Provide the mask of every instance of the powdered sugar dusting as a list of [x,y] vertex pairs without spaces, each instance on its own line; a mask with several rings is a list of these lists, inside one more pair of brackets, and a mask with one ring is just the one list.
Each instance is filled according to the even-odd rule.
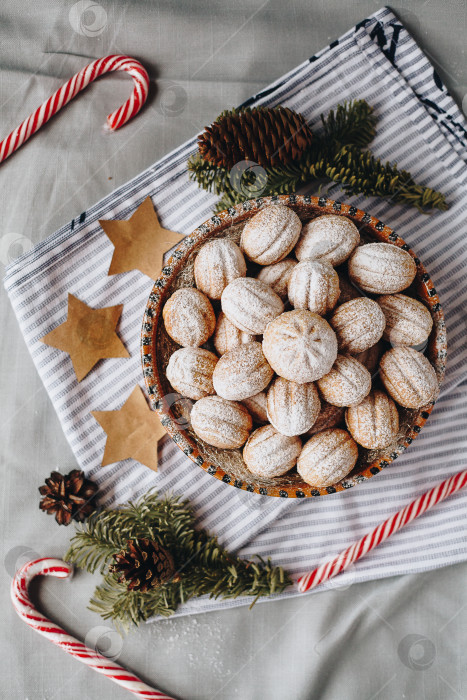
[[369,371],[357,360],[350,356],[337,355],[338,356],[330,372],[317,381],[320,392],[325,400],[332,404],[339,406],[351,406],[359,403],[371,391],[371,376]]
[[190,417],[193,430],[201,439],[214,446],[225,449],[232,449],[240,447],[247,439],[252,427],[252,419],[246,408],[242,404],[224,399],[218,396],[208,396],[197,401],[193,407]]
[[283,303],[279,296],[272,290],[270,286],[257,279],[248,277],[236,279],[226,287],[222,294],[221,300],[222,310],[232,323],[241,330],[252,335],[262,334],[268,322],[280,315],[283,311],[284,307]]
[[272,205],[262,209],[248,220],[245,225],[241,236],[240,247],[249,259],[261,265],[268,265],[278,262],[287,256],[294,247],[299,237],[302,227],[300,219],[292,209],[282,205]]
[[220,238],[209,241],[202,246],[197,255],[194,266],[194,274],[197,287],[209,297],[215,299],[220,299],[224,288],[235,279],[246,275],[246,264],[242,253],[238,246],[231,240],[224,238]]
[[269,363],[279,376],[300,383],[312,382],[324,375],[330,370],[337,356],[337,341],[335,333],[326,321],[321,317],[307,310],[294,310],[283,314],[269,324],[266,328],[263,338],[263,351]]
[[388,392],[396,402],[407,408],[420,408],[436,398],[438,390],[438,384],[435,371],[429,361],[424,355],[412,348],[399,346],[391,349],[384,354],[380,363],[380,376]]
[[304,259],[293,270],[289,282],[289,300],[295,308],[307,309],[321,315],[327,314],[336,304],[340,295],[339,278],[331,264],[325,260]]
[[247,344],[242,345],[226,353],[219,359],[213,374],[213,382],[216,393],[226,399],[239,401],[250,397],[262,391],[269,383],[273,375],[273,371],[269,365],[263,353],[261,343],[254,341]]
[[183,346],[199,346],[206,342],[215,330],[216,319],[213,308],[208,298],[201,292],[195,288],[185,287],[174,292],[166,303],[163,310],[163,320],[168,334],[174,341]]
[[337,307],[329,322],[337,336],[339,350],[344,353],[356,354],[367,349],[379,341],[382,336],[386,322],[385,317],[377,302],[366,297],[361,297],[349,301]]
[[185,665],[197,670],[209,664],[210,672],[223,685],[236,670],[236,666],[232,665],[222,657],[225,638],[225,623],[215,616],[209,615],[201,617],[193,615],[184,615],[186,616],[166,619],[157,617],[157,624],[149,624],[145,626],[145,635],[153,635],[159,643],[161,636],[161,626],[163,630],[164,653],[169,657],[179,656],[183,660]]
[[278,296],[284,301],[286,301],[288,297],[288,286],[290,277],[293,270],[297,263],[297,261],[291,258],[287,258],[275,264],[264,266],[257,275],[257,279],[269,285]]
[[276,431],[272,425],[267,425],[254,431],[248,440],[243,451],[243,458],[248,468],[252,473],[264,478],[268,478],[283,475],[295,465],[302,446],[300,438],[287,436]]
[[348,264],[349,276],[353,282],[365,291],[377,294],[392,294],[403,290],[410,286],[416,275],[416,266],[414,260],[407,251],[387,243],[380,242],[366,244],[358,248],[352,255]]
[[353,438],[364,447],[368,449],[384,448],[391,443],[397,434],[399,427],[399,418],[397,409],[393,401],[383,391],[375,390],[370,393],[359,405],[349,408],[346,413],[346,420],[347,426]]
[[320,410],[320,402],[317,390],[313,383],[298,384],[277,376],[267,392],[267,415],[274,428],[281,433],[288,436],[300,435],[310,429],[317,418]]
[[352,469],[356,462],[358,455],[358,449],[356,443],[347,431],[336,428],[317,433],[304,446],[297,462],[297,470],[304,481],[313,486],[324,487],[331,485],[345,477]]
[[429,310],[420,302],[412,298],[402,294],[379,296],[377,301],[382,309],[386,319],[386,327],[382,337],[395,345],[417,345],[423,343],[429,336],[433,325],[433,321]]
[[221,310],[218,316],[215,332],[213,338],[214,347],[220,356],[227,352],[244,343],[252,342],[257,339],[257,337],[246,333],[237,328],[227,317]]
[[166,372],[167,377],[173,388],[182,395],[192,399],[197,400],[214,393],[214,388],[212,378],[213,372],[218,360],[218,358],[211,352],[202,348],[186,347],[175,351],[170,357]]
[[312,220],[303,226],[301,235],[295,250],[296,256],[300,261],[309,258],[326,260],[332,265],[338,265],[345,261],[360,241],[359,231],[352,221],[343,216],[333,215],[323,215]]

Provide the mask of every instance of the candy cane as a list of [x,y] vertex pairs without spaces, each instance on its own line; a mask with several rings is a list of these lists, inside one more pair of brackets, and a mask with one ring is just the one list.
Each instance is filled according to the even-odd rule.
[[109,130],[114,131],[122,126],[139,112],[146,100],[149,86],[149,78],[147,72],[140,62],[127,56],[119,55],[112,55],[93,61],[70,79],[4,139],[0,144],[0,163],[13,153],[35,133],[44,124],[75,97],[82,90],[90,83],[103,74],[115,71],[126,71],[133,77],[134,87],[131,97],[124,104],[108,116],[106,126]]
[[334,559],[322,565],[316,569],[300,577],[297,581],[299,592],[305,592],[311,590],[323,582],[335,576],[347,568],[393,534],[437,504],[467,485],[467,470],[456,474],[442,482],[412,502],[374,529],[353,545],[342,552]]
[[140,698],[163,700],[174,700],[174,698],[148,686],[136,676],[126,670],[106,657],[88,647],[51,621],[36,608],[31,602],[28,591],[29,584],[34,577],[41,575],[50,575],[60,578],[68,578],[72,573],[72,566],[58,559],[50,558],[42,558],[27,563],[18,570],[13,579],[11,589],[11,596],[14,608],[22,620],[40,634],[44,636],[72,656],[129,691]]

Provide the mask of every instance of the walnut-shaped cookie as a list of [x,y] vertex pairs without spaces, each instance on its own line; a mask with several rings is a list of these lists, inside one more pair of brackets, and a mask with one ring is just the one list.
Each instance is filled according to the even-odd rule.
[[361,297],[349,301],[337,307],[329,321],[337,336],[339,351],[344,354],[356,354],[369,348],[379,341],[383,334],[386,322],[384,314],[377,302],[366,297]]
[[384,391],[374,390],[358,405],[348,408],[346,412],[346,423],[349,431],[356,442],[368,449],[384,448],[391,444],[397,435],[399,428],[399,418],[397,408],[394,402]]
[[329,373],[325,375],[317,381],[318,386],[321,396],[329,403],[341,407],[352,406],[358,404],[367,396],[371,389],[371,375],[367,368],[352,356],[338,355],[336,360]]
[[286,257],[293,249],[299,237],[302,227],[300,219],[294,211],[288,207],[280,204],[275,204],[266,207],[253,216],[246,222],[241,235],[240,247],[247,257],[254,262],[261,265],[270,265],[278,262]]
[[410,347],[397,346],[385,353],[380,362],[380,377],[386,389],[392,398],[399,404],[407,408],[416,409],[428,404],[435,399],[438,393],[438,382],[434,368],[423,354]]
[[290,381],[278,376],[272,383],[267,392],[267,414],[270,422],[276,430],[285,435],[290,436],[299,435],[309,430],[316,420],[320,411],[320,400],[314,383],[308,383],[300,384]]
[[196,435],[205,442],[213,446],[224,449],[233,449],[241,447],[247,439],[252,428],[252,419],[247,409],[240,403],[226,400],[218,396],[209,396],[199,400],[194,404],[190,416],[191,426]]
[[333,266],[339,265],[347,259],[360,241],[360,235],[358,229],[352,221],[344,216],[336,215],[322,215],[310,221],[304,225],[298,242],[294,251],[299,261],[310,258],[328,261]]
[[175,390],[184,396],[196,400],[215,393],[212,378],[218,359],[214,353],[199,347],[185,347],[177,350],[172,354],[169,360],[166,371],[166,375],[170,383]]
[[263,353],[260,342],[253,341],[242,345],[224,354],[217,363],[213,373],[213,382],[216,393],[226,399],[240,401],[253,396],[263,390],[269,383],[273,376],[273,371]]
[[295,266],[290,277],[288,289],[289,300],[295,309],[306,309],[323,316],[333,309],[339,298],[340,292],[338,275],[330,263],[325,260],[304,259]]
[[243,451],[243,459],[250,472],[261,478],[271,478],[283,475],[293,468],[301,451],[302,444],[300,438],[295,436],[285,436],[277,431],[269,424],[254,431],[247,441]]
[[193,287],[181,288],[174,292],[165,304],[162,315],[166,331],[173,340],[180,345],[186,347],[190,346],[196,347],[205,343],[214,331],[216,323],[215,313],[209,299],[201,292]]
[[226,238],[219,238],[208,241],[201,247],[196,257],[194,267],[194,275],[197,288],[212,299],[220,299],[224,288],[235,279],[246,275],[246,265],[244,257],[241,251],[234,241]]
[[376,299],[386,317],[386,326],[383,335],[384,339],[394,345],[402,345],[415,346],[424,343],[428,338],[432,330],[433,322],[430,312],[422,303],[404,294],[382,295]]
[[356,443],[349,433],[345,430],[334,428],[318,433],[309,439],[303,447],[297,461],[297,470],[302,479],[311,486],[320,487],[331,486],[341,480],[353,469],[358,457],[358,448]]
[[366,244],[357,248],[349,259],[348,270],[351,281],[364,291],[375,294],[393,294],[401,291],[410,286],[416,276],[416,264],[410,254],[406,251],[388,243],[376,242]]
[[236,279],[224,289],[221,299],[222,310],[228,318],[237,328],[251,335],[258,335],[263,333],[267,323],[282,313],[284,308],[283,302],[271,287],[258,279],[248,277]]
[[307,310],[301,309],[286,312],[268,324],[263,335],[263,351],[270,365],[279,376],[298,383],[305,383],[315,381],[329,372],[337,356],[337,339],[335,333],[325,319]]
[[256,340],[256,336],[248,334],[242,331],[233,324],[221,310],[218,316],[215,331],[213,337],[213,343],[216,351],[220,356],[240,345],[246,343]]
[[256,278],[269,285],[273,290],[280,297],[283,302],[287,301],[288,297],[288,285],[290,277],[294,268],[297,264],[297,261],[291,258],[285,258],[285,259],[271,265],[263,266],[257,276]]

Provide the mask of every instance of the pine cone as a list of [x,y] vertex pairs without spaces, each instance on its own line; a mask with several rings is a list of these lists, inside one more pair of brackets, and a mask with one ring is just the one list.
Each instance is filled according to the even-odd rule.
[[53,470],[50,476],[38,490],[44,496],[39,505],[40,509],[50,514],[55,513],[56,522],[60,525],[68,525],[72,519],[82,523],[96,508],[95,498],[98,488],[95,483],[87,479],[82,471],[74,469],[67,476]]
[[266,168],[289,163],[300,158],[310,146],[313,135],[303,116],[290,109],[281,107],[272,108],[258,107],[239,111],[233,110],[223,112],[214,123],[201,134],[198,139],[199,151],[203,159],[219,167],[231,168],[240,161],[247,160],[253,161]]
[[175,574],[175,566],[173,558],[170,552],[159,545],[156,541],[152,541],[147,538],[142,538],[135,540],[128,540],[127,549],[113,555],[116,563],[110,566],[110,572],[118,574],[118,583],[128,583],[127,589],[145,593],[152,588],[156,588],[170,580],[177,581],[181,579]]

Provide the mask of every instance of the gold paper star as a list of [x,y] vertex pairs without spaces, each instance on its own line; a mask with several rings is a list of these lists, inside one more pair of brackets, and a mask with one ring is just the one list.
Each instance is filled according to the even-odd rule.
[[115,330],[124,305],[93,309],[73,295],[68,293],[68,309],[67,320],[39,340],[45,344],[68,353],[71,359],[77,377],[78,383],[87,375],[100,359],[111,358],[128,358],[130,355],[117,335]]
[[161,226],[149,195],[133,214],[129,220],[99,220],[100,225],[115,247],[108,274],[112,275],[137,269],[153,279],[157,279],[162,269],[164,253],[185,237]]
[[132,458],[153,470],[157,472],[158,462],[158,440],[167,433],[161,424],[157,414],[149,408],[144,393],[138,384],[133,390],[121,409],[114,411],[92,411],[91,413],[107,434],[107,439],[102,462],[102,467],[126,459]]

